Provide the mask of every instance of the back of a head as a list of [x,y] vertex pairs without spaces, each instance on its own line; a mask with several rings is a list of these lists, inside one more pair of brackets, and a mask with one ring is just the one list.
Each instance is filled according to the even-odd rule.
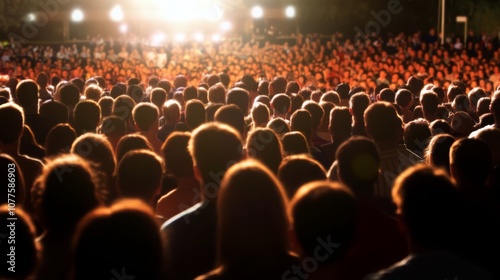
[[278,94],[273,96],[270,103],[273,109],[276,114],[284,115],[288,113],[290,111],[291,101],[290,97],[285,94]]
[[246,126],[244,120],[244,116],[240,109],[236,105],[233,104],[229,105],[225,105],[217,110],[214,116],[214,121],[229,125],[238,131],[242,137],[245,135]]
[[418,97],[420,94],[420,93],[424,86],[424,82],[419,78],[414,76],[412,76],[408,79],[407,83],[413,95],[414,96]]
[[484,89],[480,87],[475,87],[477,88],[473,88],[468,94],[468,97],[469,101],[473,108],[477,108],[478,102],[481,98],[484,98],[488,96],[484,90]]
[[500,124],[500,92],[497,92],[493,95],[490,106],[490,110],[493,115],[495,119],[495,122],[497,125]]
[[142,101],[143,101],[144,96],[144,92],[142,88],[138,85],[131,85],[127,87],[126,94],[130,97],[136,102],[134,103],[139,103]]
[[474,121],[470,116],[470,115],[465,112],[461,111],[454,113],[451,120],[450,125],[451,128],[454,136],[459,138],[463,137],[467,137],[472,131],[473,133],[475,123]]
[[293,93],[297,94],[298,93],[300,89],[300,85],[295,81],[292,81],[288,82],[286,87],[285,94],[287,94],[289,96]]
[[349,85],[345,83],[342,83],[336,86],[335,90],[338,94],[341,100],[345,100],[349,99],[350,86]]
[[168,95],[169,95],[172,89],[172,85],[169,81],[165,79],[161,79],[158,84],[158,88],[162,88],[167,94]]
[[161,107],[165,102],[167,99],[167,94],[165,90],[161,88],[156,88],[151,91],[150,99],[151,103],[155,104],[158,108],[162,108]]
[[253,125],[257,127],[265,127],[267,124],[269,120],[270,114],[269,110],[267,106],[261,103],[256,103],[258,104],[254,105],[251,111],[251,114]]
[[122,137],[118,142],[116,148],[116,162],[119,163],[124,156],[129,152],[135,150],[139,150],[144,149],[148,150],[153,151],[153,147],[151,145],[145,137],[141,135],[136,133],[137,134],[128,134]]
[[351,127],[352,117],[347,107],[336,107],[331,110],[329,118],[329,131],[332,136],[344,138],[348,138],[351,133]]
[[399,89],[396,94],[395,99],[396,104],[403,108],[407,108],[410,106],[411,106],[413,100],[413,96],[411,92],[409,90],[405,89]]
[[214,103],[220,103],[225,104],[226,100],[226,90],[222,84],[219,83],[209,88],[208,93],[208,98],[209,102]]
[[480,117],[485,114],[490,113],[490,109],[489,108],[491,103],[491,99],[488,97],[482,97],[484,98],[480,98],[477,103],[477,113],[479,117]]
[[439,119],[432,121],[429,126],[432,135],[445,134],[452,134],[451,125],[450,127],[449,123],[442,119]]
[[155,196],[159,192],[160,183],[163,172],[163,167],[162,160],[154,152],[147,150],[134,150],[126,153],[120,161],[117,168],[117,182],[118,190],[122,197],[142,199],[145,203],[151,203]]
[[367,134],[378,144],[385,144],[396,143],[401,140],[403,131],[403,123],[392,104],[385,102],[376,102],[378,103],[371,104],[364,113],[365,129]]
[[247,90],[240,88],[231,88],[227,93],[226,100],[226,104],[234,104],[242,111],[243,115],[247,116],[249,105],[249,93]]
[[314,181],[327,179],[326,172],[322,165],[306,155],[295,155],[284,158],[278,170],[278,176],[284,187],[288,197],[292,198],[300,187],[305,184]]
[[206,106],[205,110],[206,114],[206,122],[210,122],[214,121],[214,118],[215,114],[218,110],[220,108],[226,105],[223,104],[225,103],[210,103]]
[[373,186],[377,181],[379,174],[380,161],[379,154],[374,142],[368,138],[359,136],[351,138],[338,147],[336,154],[337,164],[337,170],[340,181],[350,188],[356,195],[363,196],[369,196],[373,195]]
[[307,110],[311,115],[312,127],[313,130],[316,130],[319,126],[324,115],[324,112],[322,107],[317,103],[313,101],[307,101],[303,103],[302,108],[303,109]]
[[404,129],[404,141],[406,146],[409,150],[413,151],[418,155],[422,155],[425,148],[427,147],[429,139],[431,136],[431,132],[429,127],[429,123],[424,119],[417,119],[405,124]]
[[300,109],[293,113],[290,119],[290,123],[291,131],[298,131],[302,133],[309,142],[309,138],[310,139],[312,131],[312,119],[311,115],[307,110],[303,109]]
[[188,132],[173,132],[166,140],[162,147],[162,154],[165,165],[167,172],[171,172],[175,177],[180,178],[188,178],[194,176],[193,167],[193,161],[189,152],[188,148],[189,140],[192,134]]
[[290,132],[290,128],[289,126],[284,119],[280,118],[275,118],[268,122],[267,127],[274,131],[275,134],[279,136],[280,140],[286,133]]
[[278,76],[279,77],[275,77],[273,81],[270,82],[269,87],[269,96],[271,97],[275,95],[276,94],[285,93],[286,91],[287,81],[284,77]]
[[[251,159],[237,164],[228,169],[227,173],[222,181],[217,205],[218,213],[218,228],[219,254],[220,262],[230,267],[232,263],[236,265],[242,265],[241,260],[263,260],[266,264],[278,261],[285,256],[288,250],[288,240],[287,236],[288,220],[286,209],[287,201],[282,186],[273,174],[261,164]],[[244,238],[245,242],[241,242]]]
[[126,85],[121,83],[117,83],[119,84],[116,84],[112,87],[110,92],[110,96],[115,99],[122,95],[125,95],[126,93]]
[[112,114],[127,122],[132,118],[132,111],[136,103],[133,100],[133,99],[126,95],[122,95],[115,99],[115,101],[113,105]]
[[450,168],[452,176],[457,182],[459,188],[466,192],[472,191],[474,192],[478,191],[480,192],[485,185],[492,167],[492,157],[490,149],[486,143],[481,140],[472,138],[464,138],[456,141],[450,148]]
[[60,102],[69,107],[75,106],[79,101],[80,99],[80,93],[78,87],[72,84],[65,84],[67,85],[63,85],[60,89]]
[[301,108],[304,101],[305,99],[301,95],[297,94],[292,94],[292,95],[290,98],[290,109],[289,114],[292,114],[297,110]]
[[208,102],[208,90],[202,87],[198,87],[197,90],[197,99],[201,101],[203,104],[207,104]]
[[73,229],[84,215],[99,205],[100,203],[97,197],[97,188],[98,182],[95,175],[87,161],[75,155],[68,155],[58,157],[44,167],[40,180],[41,180],[40,190],[34,190],[38,197],[35,200],[35,206],[40,216],[45,228],[54,229],[60,228],[69,229]]
[[69,153],[72,145],[76,138],[76,133],[74,129],[70,125],[66,124],[58,124],[51,129],[48,134],[46,140],[45,145],[46,155],[45,153],[46,158],[50,158],[58,155],[62,153]]
[[177,75],[174,80],[173,87],[175,89],[182,88],[187,86],[188,82],[187,78],[183,75]]
[[282,152],[282,148],[281,143],[277,136],[271,129],[267,128],[258,128],[250,133],[247,139],[246,144],[246,150],[247,154],[250,158],[254,158],[260,161],[275,174],[277,173],[283,157]]
[[98,102],[98,104],[100,108],[102,117],[107,117],[111,115],[112,113],[112,109],[114,102],[113,98],[112,98],[108,96],[103,96]]
[[132,278],[158,280],[162,279],[162,241],[154,215],[153,211],[141,201],[135,200],[123,200],[107,208],[99,208],[88,214],[80,223],[73,242],[74,246],[73,250],[75,254],[73,272],[74,280],[94,279],[99,280],[107,280],[119,275],[133,275]]
[[259,82],[258,86],[257,91],[259,95],[263,95],[268,96],[269,94],[269,81],[265,80],[263,80]]
[[229,87],[230,80],[230,76],[228,74],[224,73],[220,73],[219,75],[219,79],[220,81],[226,88]]
[[433,87],[432,87],[431,91],[435,93],[438,97],[439,103],[442,104],[446,96],[444,89],[440,87],[435,86]]
[[155,88],[157,87],[159,82],[159,78],[156,76],[151,76],[148,80],[148,86],[153,87],[151,88]]
[[353,116],[356,118],[362,118],[365,111],[368,107],[370,104],[370,99],[368,95],[364,93],[360,92],[362,93],[357,93],[351,96],[349,103],[350,108],[352,111]]
[[44,72],[39,72],[37,75],[36,79],[36,83],[41,87],[45,87],[47,86],[49,82],[49,78],[47,74]]
[[241,78],[241,82],[246,86],[244,88],[249,91],[256,91],[257,89],[258,84],[252,75],[246,74]]
[[86,132],[95,132],[98,125],[101,119],[101,111],[99,105],[95,101],[91,100],[83,100],[75,106],[74,113],[74,118],[78,129],[77,132],[78,134],[82,134]]
[[473,136],[471,135],[470,137],[482,140],[483,141],[489,146],[492,156],[494,166],[500,164],[500,146],[497,144],[500,143],[500,129],[492,127],[489,128],[480,130],[477,134]]
[[21,107],[26,108],[30,108],[38,105],[38,100],[39,96],[38,91],[38,86],[35,81],[28,79],[22,81],[17,85],[15,93],[17,98],[17,102]]
[[83,158],[95,164],[95,169],[102,172],[106,175],[108,180],[111,180],[116,166],[115,158],[113,149],[111,145],[108,141],[105,136],[99,134],[91,133],[86,133],[77,138],[72,145],[71,152],[78,155]]
[[24,122],[24,118],[23,109],[19,106],[13,103],[7,103],[0,106],[0,119],[3,120],[0,126],[0,145],[9,145],[16,144],[20,138],[22,134]]
[[455,142],[455,138],[449,134],[439,134],[434,136],[430,139],[429,144],[425,151],[425,156],[426,162],[432,166],[446,170],[449,175],[450,171],[450,149],[454,142]]
[[126,85],[128,86],[126,87],[133,85],[139,85],[141,83],[139,79],[137,78],[129,78],[127,81]]
[[451,249],[454,244],[459,218],[460,200],[458,191],[448,176],[445,171],[437,169],[422,164],[406,169],[396,180],[392,192],[393,200],[397,207],[397,211],[404,223],[408,235],[412,243],[421,246],[431,249]]
[[380,101],[386,101],[384,102],[394,103],[395,101],[395,92],[387,87],[380,92],[379,97]]
[[[0,164],[5,167],[0,173],[0,179],[5,182],[7,182],[6,187],[7,193],[12,193],[15,197],[16,206],[20,207],[24,207],[26,205],[30,205],[32,201],[26,201],[26,197],[30,194],[25,193],[28,191],[25,186],[24,182],[24,178],[22,172],[19,168],[17,163],[14,158],[4,153],[0,153]],[[0,205],[7,204],[13,200],[11,195],[5,195],[0,197]]]
[[220,82],[220,77],[217,75],[214,74],[210,75],[207,79],[208,86],[210,87]]
[[307,140],[304,135],[300,132],[296,131],[292,131],[284,134],[281,141],[282,142],[283,152],[284,156],[287,156],[303,154],[309,154],[310,152]]
[[196,129],[199,126],[205,122],[206,115],[205,108],[204,104],[201,101],[197,100],[190,100],[186,103],[185,116],[185,121],[189,128],[192,130]]
[[[3,245],[0,248],[0,252],[2,255],[2,260],[0,275],[0,279],[29,279],[36,267],[37,263],[37,247],[35,241],[36,236],[35,227],[30,217],[23,209],[16,207],[15,212],[15,222],[12,222],[12,216],[8,214],[13,213],[10,207],[6,204],[5,204],[0,206],[0,219],[5,227],[2,231],[2,238],[4,238],[4,233],[9,233],[10,238],[3,241],[1,241],[12,245],[11,246]],[[13,231],[15,231],[15,235],[13,235]]]
[[466,95],[457,95],[453,101],[452,106],[455,112],[460,112],[458,111],[467,112],[470,110],[470,105],[469,100]]
[[90,85],[84,89],[84,94],[87,100],[94,100],[92,101],[98,102],[101,97],[103,93],[102,89],[99,86],[95,85]]
[[314,90],[311,94],[310,101],[315,101],[313,102],[319,103],[322,96],[324,94],[322,90],[318,89],[316,90]]
[[450,85],[449,89],[448,87],[447,96],[448,102],[453,102],[453,101],[457,96],[461,95],[465,95],[465,91],[460,87],[456,86],[452,86]]
[[325,181],[318,181],[304,185],[298,190],[290,204],[289,210],[291,217],[294,231],[300,246],[304,253],[304,257],[313,257],[317,255],[318,248],[318,244],[327,242],[335,246],[333,250],[328,252],[328,256],[323,262],[325,265],[342,258],[348,252],[356,234],[357,214],[356,200],[352,192],[344,186],[338,183],[332,183]]
[[320,103],[321,102],[329,102],[335,105],[335,106],[339,106],[340,104],[340,100],[341,100],[337,92],[329,91],[321,95]]
[[[194,130],[189,143],[189,150],[192,157],[194,165],[199,171],[201,179],[204,184],[212,183],[219,184],[222,177],[227,169],[233,164],[239,161],[243,158],[243,142],[240,134],[233,128],[227,125],[215,123],[206,123]],[[221,177],[215,179],[213,175]]]
[[149,103],[141,103],[134,107],[132,113],[134,121],[139,129],[142,131],[148,131],[156,126],[158,122],[158,115],[159,115],[157,107]]
[[100,133],[104,134],[106,137],[111,138],[115,138],[119,139],[120,138],[126,134],[126,127],[125,122],[121,119],[115,116],[110,116],[103,119],[102,124],[100,127]]
[[184,99],[185,102],[190,101],[188,100],[196,99],[198,94],[198,91],[196,87],[192,86],[188,86],[187,88],[186,86],[182,92]]
[[435,115],[439,104],[438,96],[433,92],[429,91],[422,93],[420,97],[420,101],[422,108],[424,114],[433,115],[431,116]]

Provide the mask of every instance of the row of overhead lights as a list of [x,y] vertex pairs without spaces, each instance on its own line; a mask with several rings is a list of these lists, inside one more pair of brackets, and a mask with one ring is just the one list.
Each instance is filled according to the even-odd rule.
[[[259,19],[263,17],[264,15],[264,9],[260,6],[254,6],[251,10],[251,16],[255,19]],[[296,14],[296,10],[294,6],[287,6],[284,11],[284,15],[288,18],[295,18]]]

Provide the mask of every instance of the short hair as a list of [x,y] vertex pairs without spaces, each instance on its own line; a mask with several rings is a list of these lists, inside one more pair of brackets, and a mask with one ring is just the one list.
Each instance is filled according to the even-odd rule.
[[269,81],[265,80],[263,80],[259,82],[258,86],[257,91],[259,95],[263,95],[268,96],[269,92]]
[[106,96],[105,96],[101,98],[100,99],[98,103],[98,104],[100,108],[102,117],[107,117],[111,115],[112,113],[112,109],[114,101],[112,97]]
[[186,87],[188,83],[188,79],[183,75],[177,75],[174,80],[173,88],[176,89],[178,89],[182,87]]
[[435,86],[433,87],[432,87],[431,91],[435,93],[438,97],[439,101],[439,103],[442,103],[445,97],[445,93],[443,88]]
[[112,177],[115,170],[116,163],[113,149],[111,145],[105,136],[99,134],[91,133],[87,133],[78,137],[73,143],[71,148],[71,152],[78,155],[83,158],[89,161],[94,163],[94,167],[96,172],[101,171],[107,176],[108,184],[112,179]]
[[455,112],[462,111],[467,113],[470,109],[470,105],[469,100],[466,95],[458,95],[453,101],[452,106]]
[[352,117],[347,107],[335,107],[330,111],[329,120],[329,126],[328,128],[331,135],[345,136],[349,136],[351,133],[351,127]]
[[151,76],[148,80],[148,85],[152,87],[153,88],[157,87],[157,86],[159,82],[159,78],[156,76]]
[[396,104],[397,104],[401,107],[407,107],[411,105],[412,104],[413,98],[412,94],[409,90],[405,89],[399,89],[396,94],[395,99]]
[[102,89],[99,86],[95,85],[90,85],[86,87],[84,91],[84,94],[87,100],[92,100],[96,102],[98,102],[101,97],[103,93]]
[[414,96],[418,97],[420,93],[424,86],[424,82],[419,78],[414,76],[412,76],[408,79],[407,84],[408,86],[413,95]]
[[141,103],[134,107],[132,113],[134,121],[138,127],[142,131],[147,131],[151,129],[153,125],[157,124],[159,115],[157,107],[151,104],[147,103]]
[[144,92],[142,88],[138,85],[130,85],[127,87],[126,94],[129,96],[137,103],[139,103],[143,100],[144,94]]
[[218,83],[217,84],[209,88],[208,93],[208,98],[209,102],[214,103],[223,103],[223,105],[226,101],[226,90],[222,84]]
[[0,87],[0,96],[5,98],[7,101],[7,102],[11,100],[11,93],[9,88],[7,87]]
[[80,134],[91,131],[95,131],[100,121],[101,117],[101,111],[99,105],[95,101],[91,100],[83,100],[78,103],[75,107],[73,114],[74,114],[74,119],[76,123],[79,130],[77,133]]
[[284,119],[280,118],[275,118],[271,120],[270,120],[267,125],[267,128],[269,128],[275,132],[275,134],[282,138],[284,134],[290,132],[290,128],[289,126]]
[[240,109],[234,104],[226,105],[219,108],[216,112],[214,116],[214,120],[221,123],[228,124],[239,132],[242,137],[245,135],[246,126],[244,120],[244,116]]
[[117,83],[112,87],[110,92],[110,96],[115,99],[120,96],[126,94],[126,88],[125,84],[121,83]]
[[325,93],[321,96],[320,102],[329,102],[335,104],[336,106],[340,105],[340,98],[337,92],[329,91]]
[[438,97],[435,93],[431,91],[426,91],[428,92],[423,92],[420,97],[420,102],[422,107],[422,111],[425,113],[429,114],[434,115],[436,114],[439,103],[439,101]]
[[104,118],[100,127],[100,133],[104,134],[107,137],[121,137],[126,134],[126,126],[125,122],[121,119],[115,116],[111,116]]
[[119,193],[124,197],[141,199],[148,204],[152,201],[159,190],[163,171],[163,164],[161,158],[151,151],[142,149],[127,152],[120,161],[117,167],[116,178]]
[[47,118],[51,125],[57,125],[55,124],[65,123],[68,121],[69,113],[68,107],[61,103],[61,102],[54,100],[50,100],[41,104],[39,112],[41,116],[42,115],[46,118]]
[[23,109],[19,106],[15,104],[11,103],[7,103],[0,106],[0,119],[3,120],[0,126],[0,144],[5,145],[10,145],[18,142],[22,134],[23,130],[24,120],[24,116]]
[[149,142],[146,137],[140,134],[135,133],[133,134],[128,134],[122,137],[118,142],[116,148],[116,162],[119,163],[124,156],[129,152],[135,150],[141,150],[145,149],[148,150],[153,151],[153,148]]
[[420,164],[409,168],[402,173],[395,181],[392,191],[392,198],[397,207],[397,212],[403,220],[407,228],[409,237],[417,244],[431,248],[440,248],[451,249],[448,243],[452,242],[450,237],[456,232],[458,223],[460,204],[460,197],[458,192],[454,185],[446,173],[442,170],[433,168],[424,164]]
[[321,90],[317,89],[318,90],[314,90],[311,94],[310,101],[315,101],[313,102],[319,103],[321,98],[324,93]]
[[41,87],[46,86],[48,85],[49,79],[48,75],[44,72],[39,72],[37,75],[36,79],[36,83]]
[[161,88],[169,95],[172,89],[172,85],[169,81],[165,79],[161,79],[158,83],[157,87],[160,88]]
[[490,109],[489,108],[491,103],[491,99],[488,97],[481,97],[477,103],[477,113],[479,117],[485,114],[490,113]]
[[473,108],[477,108],[478,102],[481,98],[487,97],[487,95],[483,88],[478,87],[474,87],[468,94],[468,98],[470,103],[473,107]]
[[302,133],[309,142],[312,132],[312,119],[311,115],[308,110],[303,109],[299,109],[293,113],[290,119],[290,123],[291,131],[298,131]]
[[445,120],[441,119],[437,119],[437,120],[432,121],[429,126],[432,135],[443,134],[452,134],[452,130],[450,125]]
[[286,156],[301,154],[305,154],[309,155],[310,152],[307,140],[304,135],[300,132],[296,131],[292,131],[285,133],[282,137],[283,154]]
[[429,139],[432,135],[430,130],[428,121],[424,119],[416,119],[404,125],[404,141],[407,148],[412,151],[416,153],[417,155],[422,156],[425,148],[427,147]]
[[353,116],[357,118],[362,118],[365,111],[368,107],[370,104],[370,100],[369,96],[365,93],[364,92],[360,92],[351,96],[350,100],[349,101],[349,106],[352,111]]
[[241,82],[245,85],[245,89],[249,91],[256,91],[258,85],[253,76],[248,74],[246,74],[241,78]]
[[102,203],[98,200],[97,191],[99,183],[96,175],[92,170],[87,161],[76,155],[64,155],[56,158],[45,165],[39,179],[41,183],[37,187],[34,192],[38,194],[34,196],[35,200],[35,207],[40,214],[42,221],[46,228],[52,229],[59,228],[71,229],[76,226],[80,219],[87,213]]
[[370,105],[366,110],[364,114],[365,128],[368,135],[377,143],[384,143],[396,141],[399,141],[403,131],[403,122],[392,104],[385,102],[378,102]]
[[300,187],[305,184],[310,182],[327,179],[326,171],[320,163],[306,155],[300,154],[302,155],[293,155],[284,158],[278,170],[278,177],[282,183],[289,198],[292,198]]
[[[139,200],[124,199],[107,208],[100,208],[93,211],[84,217],[76,230],[73,246],[75,260],[73,274],[74,280],[93,279],[109,279],[113,273],[121,274],[125,272],[129,275],[143,279],[162,280],[162,265],[163,261],[162,252],[163,243],[157,222],[152,209]],[[97,250],[101,253],[96,254]]]
[[230,78],[228,74],[224,73],[220,73],[219,75],[220,83],[222,83],[226,88],[228,87],[230,82]]
[[194,177],[193,166],[193,161],[189,152],[188,147],[189,141],[192,133],[186,132],[173,132],[165,141],[161,149],[163,158],[167,172],[171,172],[176,178],[190,177]]
[[337,170],[340,181],[350,188],[355,194],[373,194],[373,185],[377,182],[379,175],[380,162],[379,153],[375,144],[372,139],[360,136],[356,136],[349,139],[339,146],[336,152],[337,166]]
[[[452,175],[457,182],[459,187],[463,187],[467,184],[471,184],[479,189],[484,187],[490,173],[492,166],[492,157],[490,148],[484,141],[473,138],[463,138],[454,142],[450,149],[450,164]],[[454,168],[456,172],[452,172]]]
[[213,74],[209,76],[208,75],[207,82],[209,87],[210,87],[220,82],[221,82],[220,77],[217,75]]
[[185,103],[186,102],[192,99],[196,99],[198,94],[198,91],[196,87],[192,86],[188,86],[184,88],[182,92],[184,99]]
[[193,164],[199,169],[202,181],[206,184],[214,181],[213,175],[222,176],[229,167],[243,158],[243,145],[242,136],[233,128],[227,125],[216,123],[208,123],[202,125],[193,131],[188,147],[193,160]]
[[379,97],[381,101],[385,101],[390,103],[394,103],[395,101],[395,92],[387,87],[380,92]]
[[465,93],[465,92],[462,88],[458,86],[454,86],[450,85],[449,89],[448,87],[447,96],[448,102],[452,102],[458,95],[464,95]]
[[300,89],[300,85],[295,81],[289,81],[286,86],[285,93],[286,94],[290,96],[293,93],[298,93]]
[[286,114],[290,111],[291,101],[290,97],[288,95],[284,94],[277,94],[272,97],[270,104],[275,112],[282,115]]
[[470,115],[465,112],[460,111],[455,113],[452,117],[450,124],[452,131],[454,136],[461,137],[465,137],[469,135],[474,129],[475,122],[474,121],[470,116]]
[[357,213],[356,201],[354,196],[351,191],[341,184],[324,181],[320,181],[307,184],[301,187],[291,201],[289,209],[294,231],[304,255],[310,257],[314,256],[318,247],[318,240],[323,241],[327,240],[333,244],[337,245],[325,262],[329,263],[335,260],[341,259],[349,250],[356,235]]
[[207,104],[208,102],[208,90],[202,87],[198,87],[197,90],[197,99],[201,101],[203,104]]
[[132,112],[135,105],[136,104],[132,98],[126,95],[122,95],[115,99],[112,110],[112,115],[116,116],[123,120],[127,123],[132,117]]
[[38,102],[39,95],[38,90],[38,86],[35,81],[34,81],[30,79],[25,79],[27,80],[23,80],[17,84],[16,90],[15,95],[16,93],[17,101],[18,103],[21,107],[26,108],[34,106],[37,106]]
[[151,92],[150,97],[150,101],[160,109],[167,99],[167,93],[164,89],[160,88],[154,88]]
[[77,136],[75,130],[68,124],[57,124],[48,132],[45,144],[45,157],[50,158],[58,155],[62,153],[69,153],[71,147]]
[[278,76],[274,78],[274,80],[269,83],[269,94],[272,96],[276,94],[285,93],[286,91],[287,81],[284,77]]
[[226,105],[223,103],[208,103],[205,109],[206,115],[206,122],[210,122],[214,121],[214,118],[215,114],[218,110],[220,108]]
[[248,111],[249,103],[249,93],[247,90],[240,88],[232,88],[227,92],[226,99],[226,104],[235,104],[241,110],[244,115],[247,115]]
[[490,110],[493,115],[495,119],[495,123],[500,124],[500,92],[498,92],[493,95],[490,105]]
[[169,100],[164,103],[162,108],[163,114],[165,121],[170,122],[175,122],[179,120],[181,112],[181,105],[175,100],[170,99],[172,100]]
[[137,78],[129,78],[127,81],[126,85],[128,86],[135,85],[139,85],[141,83],[139,79]]
[[338,84],[335,89],[335,92],[337,92],[341,100],[344,100],[349,99],[350,86],[349,85],[345,83],[340,83],[342,84]]
[[246,143],[246,149],[247,155],[251,158],[255,158],[261,162],[275,174],[277,174],[280,165],[283,157],[282,152],[282,148],[281,143],[277,136],[271,129],[267,128],[257,128],[248,135]]
[[270,115],[270,114],[269,110],[267,106],[261,103],[256,103],[258,104],[254,105],[251,111],[251,115],[253,123],[256,126],[266,126],[269,121]]
[[204,105],[201,101],[195,99],[193,100],[189,100],[186,105],[185,114],[185,121],[189,128],[192,130],[196,128],[205,122],[206,118],[205,106]]
[[441,168],[447,171],[448,174],[450,174],[450,151],[449,153],[451,147],[455,141],[455,139],[452,135],[448,134],[438,134],[433,136],[430,140],[428,145],[425,151],[425,155],[424,157],[427,163],[437,168]]
[[297,94],[292,94],[290,98],[290,110],[289,114],[292,114],[297,110],[301,108],[304,101],[304,99],[301,95]]
[[60,89],[60,102],[69,107],[74,106],[79,102],[80,98],[80,92],[77,86],[76,86],[72,84],[65,84],[67,85],[63,85]]
[[313,101],[305,101],[302,106],[302,108],[306,110],[311,114],[312,128],[314,130],[316,130],[319,126],[320,125],[323,118],[324,114],[323,108],[317,103]]

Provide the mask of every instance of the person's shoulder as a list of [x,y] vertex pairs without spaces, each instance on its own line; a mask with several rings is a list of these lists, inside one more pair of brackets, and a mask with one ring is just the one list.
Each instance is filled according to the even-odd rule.
[[[200,214],[205,207],[208,202],[200,202],[189,208],[185,210],[166,221],[165,221],[161,227],[161,232],[171,232],[184,227],[188,226],[193,223],[193,218]],[[182,205],[178,206],[182,208]]]
[[406,264],[412,258],[410,256],[406,258],[393,265],[392,266],[369,275],[364,278],[364,280],[394,280],[407,279],[411,279],[411,272],[409,268]]

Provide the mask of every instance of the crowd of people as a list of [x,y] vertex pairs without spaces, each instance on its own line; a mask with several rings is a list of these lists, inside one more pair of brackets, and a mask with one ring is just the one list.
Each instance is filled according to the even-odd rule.
[[[2,264],[1,279],[149,279],[441,279],[499,279],[500,165],[500,57],[495,38],[471,36],[466,47],[457,43],[441,46],[433,30],[426,34],[347,39],[337,35],[323,41],[314,36],[297,36],[297,44],[223,41],[216,43],[175,44],[164,49],[132,40],[125,44],[100,39],[84,45],[61,46],[56,52],[52,47],[17,44],[2,48],[0,71],[10,77],[0,89],[0,158],[5,185],[0,202],[0,247]],[[9,228],[15,215],[15,233]]]

